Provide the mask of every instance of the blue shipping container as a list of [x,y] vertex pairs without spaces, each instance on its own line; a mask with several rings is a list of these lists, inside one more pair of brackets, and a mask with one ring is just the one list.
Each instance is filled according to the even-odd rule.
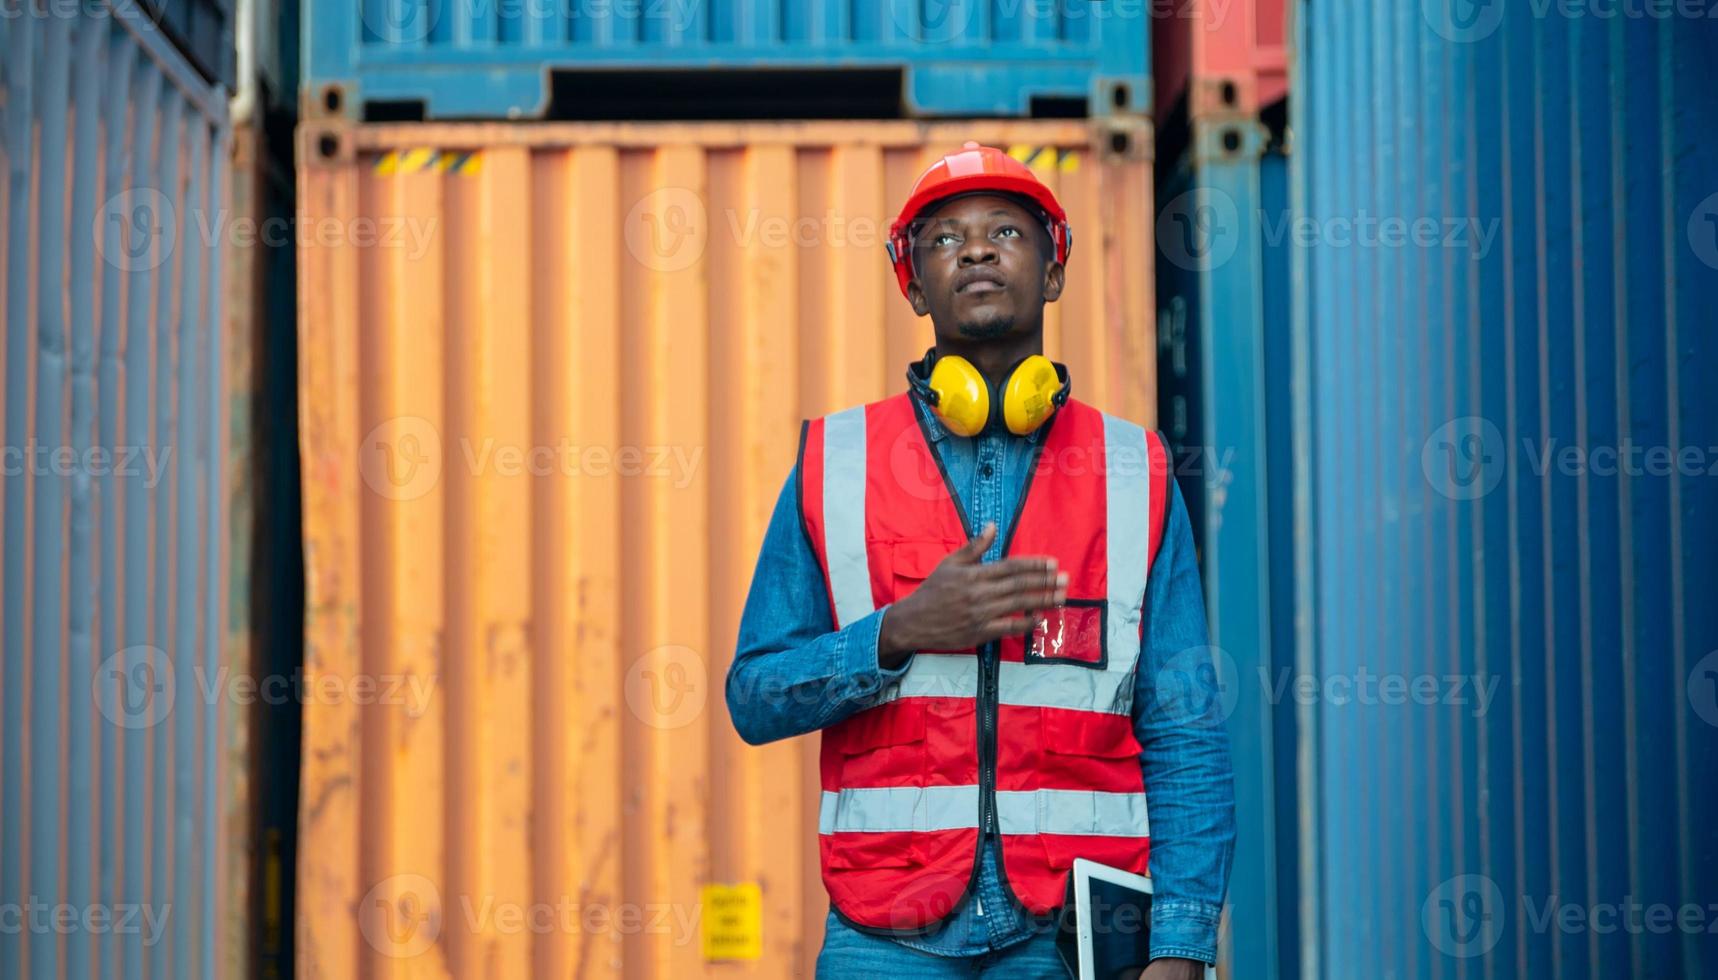
[[1188,151],[1164,175],[1156,224],[1160,417],[1175,454],[1177,475],[1199,546],[1216,673],[1226,711],[1235,769],[1238,837],[1229,891],[1225,953],[1241,977],[1263,976],[1298,957],[1293,895],[1295,879],[1294,715],[1271,702],[1272,679],[1294,669],[1292,497],[1288,373],[1287,163],[1283,141],[1256,118],[1227,114],[1194,121]]
[[[623,0],[505,0],[495,3],[434,0],[308,0],[304,26],[306,112],[363,119],[366,103],[420,103],[424,119],[536,119],[548,115],[555,73],[627,70],[705,70],[884,69],[904,72],[901,111],[912,116],[1026,116],[1034,98],[1086,99],[1090,115],[1149,112],[1149,0]],[[707,86],[691,85],[677,94],[679,104],[694,115]],[[772,88],[793,85],[789,74]]]
[[220,235],[228,130],[226,97],[129,6],[47,4],[18,9],[0,19],[0,197],[0,292],[5,308],[3,479],[0,488],[0,899],[10,914],[0,937],[0,977],[215,977],[225,913],[218,874],[224,837],[222,700],[203,691],[221,678],[226,549]]
[[129,0],[114,6],[121,11],[136,10],[164,32],[189,62],[203,77],[232,89],[235,83],[234,34],[234,0]]
[[1297,652],[1311,684],[1282,706],[1297,710],[1302,977],[1697,978],[1718,971],[1718,458],[1718,104],[1710,83],[1718,36],[1709,4],[1426,3],[1299,4],[1292,104],[1294,227],[1291,371]]

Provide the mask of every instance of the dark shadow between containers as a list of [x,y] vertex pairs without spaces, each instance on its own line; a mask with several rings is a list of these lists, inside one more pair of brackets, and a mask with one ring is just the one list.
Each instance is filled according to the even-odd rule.
[[[297,250],[291,246],[262,249],[262,262],[243,272],[254,277],[250,293],[255,299],[251,389],[255,447],[249,480],[253,489],[250,618],[255,658],[251,668],[259,678],[302,678],[304,657],[304,563],[298,421]],[[252,786],[248,831],[251,890],[249,896],[246,975],[267,980],[283,980],[297,975],[294,958],[299,793],[303,704],[296,696],[263,698],[235,710],[249,713]],[[270,112],[264,126],[264,159],[257,178],[258,217],[285,222],[298,213],[292,148],[294,119],[281,112]]]
[[903,73],[899,70],[816,70],[704,70],[682,71],[623,70],[559,70],[551,72],[548,118],[562,120],[709,120],[811,118],[888,119],[903,115]]
[[[550,104],[541,118],[546,121],[707,121],[809,119],[912,119],[905,97],[905,75],[901,68],[795,68],[775,69],[703,69],[699,70],[599,69],[550,69]],[[425,119],[422,101],[365,101],[362,114],[365,122],[416,122]],[[1084,118],[1088,111],[1087,99],[1075,97],[1035,97],[1030,102],[1032,118]]]

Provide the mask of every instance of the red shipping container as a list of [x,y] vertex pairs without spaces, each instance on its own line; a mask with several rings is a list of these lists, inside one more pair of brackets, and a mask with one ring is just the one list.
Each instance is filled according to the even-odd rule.
[[1188,119],[1200,119],[1216,113],[1242,113],[1251,115],[1288,95],[1286,0],[1178,0],[1152,23],[1152,59],[1157,119],[1162,124],[1185,100]]

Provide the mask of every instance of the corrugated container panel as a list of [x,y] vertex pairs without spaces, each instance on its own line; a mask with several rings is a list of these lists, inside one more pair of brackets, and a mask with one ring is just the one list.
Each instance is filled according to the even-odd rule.
[[[1419,4],[1350,8],[1299,4],[1293,189],[1314,239],[1295,251],[1294,381],[1299,646],[1315,678],[1435,677],[1433,704],[1318,700],[1302,731],[1303,893],[1309,900],[1303,975],[1451,977],[1697,977],[1718,974],[1718,838],[1710,828],[1718,782],[1718,477],[1718,312],[1718,108],[1705,81],[1718,42],[1718,22],[1680,8],[1607,17],[1585,6]],[[1456,690],[1446,676],[1478,678]]]
[[[577,71],[723,69],[729,70],[880,69],[903,72],[903,112],[915,116],[1026,116],[1034,98],[1085,98],[1093,114],[1150,112],[1150,5],[1142,0],[856,0],[833,4],[815,0],[724,0],[710,4],[679,0],[547,0],[527,3],[457,3],[450,0],[308,0],[305,21],[305,112],[360,119],[371,101],[422,103],[423,119],[541,119],[549,115],[553,74]],[[694,84],[683,98],[695,103],[701,90]]]
[[1288,0],[1175,0],[1172,15],[1156,17],[1151,32],[1154,109],[1161,124],[1174,112],[1196,119],[1212,114],[1253,113],[1282,99],[1288,92]]
[[[7,976],[215,976],[222,956],[224,779],[221,698],[202,693],[219,679],[227,627],[226,419],[219,234],[229,133],[224,99],[159,34],[105,8],[48,5],[0,18],[0,154],[7,178],[0,190],[0,290],[5,302],[3,540],[0,594],[0,900],[33,919],[0,932],[0,974]],[[76,925],[62,930],[52,924],[58,905],[70,906]]]
[[[393,126],[300,132],[300,197],[306,221],[335,228],[374,227],[374,244],[302,247],[300,341],[307,578],[307,682],[337,684],[363,675],[395,688],[388,703],[313,702],[306,708],[298,899],[300,971],[306,976],[809,976],[827,906],[817,870],[815,737],[749,749],[732,729],[721,691],[756,550],[797,446],[799,420],[899,390],[906,364],[932,343],[929,327],[899,297],[882,250],[888,217],[928,162],[969,138],[1015,148],[1060,195],[1079,237],[1063,299],[1047,309],[1047,349],[1070,364],[1078,394],[1110,410],[1154,424],[1149,134],[1071,121],[926,125],[903,123]],[[751,883],[762,889],[761,960],[707,965],[702,951],[717,915],[703,886]],[[540,930],[517,927],[520,913],[539,914]]]
[[1233,706],[1227,721],[1236,776],[1237,846],[1229,887],[1224,956],[1241,977],[1269,975],[1283,957],[1295,957],[1293,717],[1271,701],[1274,679],[1294,667],[1290,432],[1288,408],[1288,269],[1286,148],[1253,118],[1228,114],[1194,122],[1192,149],[1166,173],[1156,224],[1160,406],[1199,550],[1211,636],[1223,694]]

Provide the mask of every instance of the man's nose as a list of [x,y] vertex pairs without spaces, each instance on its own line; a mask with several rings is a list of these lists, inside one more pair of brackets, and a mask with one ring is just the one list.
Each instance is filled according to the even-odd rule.
[[994,243],[987,237],[982,237],[975,240],[969,240],[963,243],[959,257],[960,264],[964,266],[978,264],[984,262],[996,262],[998,255]]

